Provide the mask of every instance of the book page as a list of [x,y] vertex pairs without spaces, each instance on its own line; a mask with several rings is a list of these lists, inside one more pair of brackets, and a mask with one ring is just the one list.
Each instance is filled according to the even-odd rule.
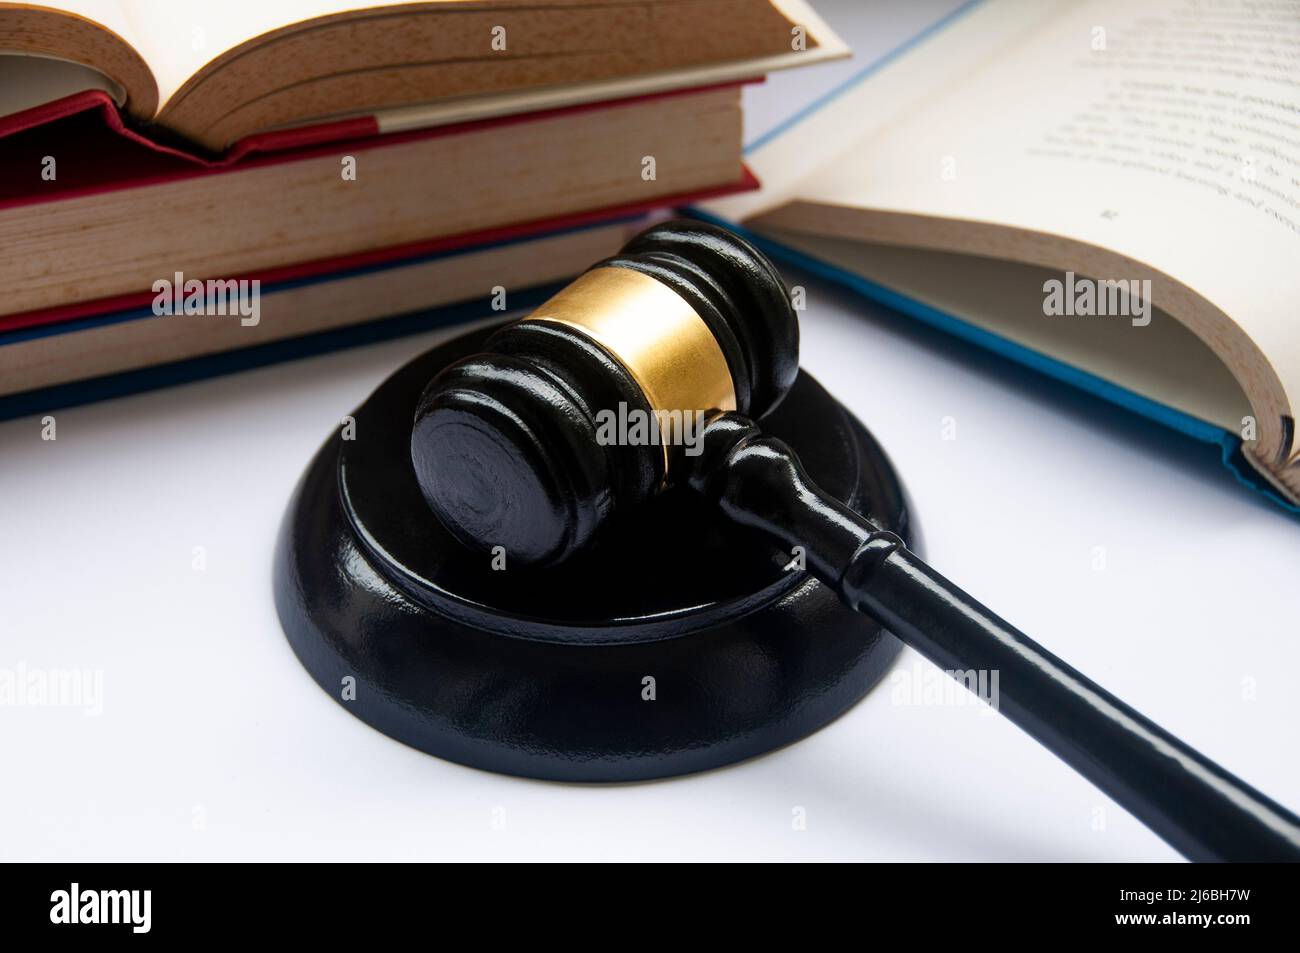
[[740,62],[707,63],[650,75],[625,76],[563,86],[542,86],[375,111],[380,130],[385,133],[625,98],[681,89],[748,80],[782,70],[851,56],[849,48],[804,0],[771,0],[772,6],[791,23],[797,24],[806,30],[809,41],[806,48],[750,58]]
[[[239,45],[268,32],[319,17],[350,11],[401,5],[403,0],[241,0],[223,0],[219,4],[197,0],[120,0],[137,47],[150,65],[158,82],[160,103],[165,104],[178,89],[206,63]],[[430,0],[434,3],[457,4],[465,0]]]
[[1058,271],[1017,262],[915,248],[871,244],[775,230],[770,237],[952,316],[958,315],[969,324],[1044,354],[1065,358],[1072,367],[1122,386],[1141,396],[1232,432],[1238,431],[1242,417],[1251,412],[1250,404],[1225,365],[1184,325],[1156,307],[1140,320],[1142,333],[1133,333],[1132,321],[1088,320],[1043,320],[1041,288],[1045,282],[1061,277]]
[[32,4],[32,6],[42,6],[72,14],[92,21],[112,31],[135,47],[137,38],[124,6],[129,0],[47,0],[47,2]]
[[727,221],[739,222],[765,213],[799,197],[805,179],[818,173],[834,157],[842,156],[949,91],[992,56],[989,44],[968,42],[968,21],[985,19],[993,12],[999,37],[1010,43],[1018,34],[1028,34],[1057,11],[1055,3],[1046,2],[1022,13],[1015,23],[980,5],[961,7],[875,62],[861,60],[857,74],[822,100],[815,101],[746,147],[746,160],[762,184],[762,189],[705,203],[705,210]]
[[[222,0],[221,4],[197,0],[119,0],[131,27],[133,40],[153,69],[159,88],[160,102],[164,104],[204,65],[240,45],[272,31],[335,14],[396,6],[462,8],[475,12],[496,8],[601,7],[610,5],[599,0],[569,0],[563,3],[529,2],[525,0],[477,0],[426,0],[422,3],[412,3],[408,0]],[[806,26],[815,38],[834,38],[803,0],[772,0],[773,7]],[[827,52],[836,56],[847,51],[837,48]],[[77,0],[89,4],[96,0]]]
[[[1186,289],[1235,322],[1237,328],[1200,328],[1239,375],[1269,377],[1286,395],[1271,426],[1280,449],[1290,450],[1282,417],[1300,404],[1300,106],[1300,4],[1283,0],[1263,5],[1244,0],[1095,0],[1055,3],[1056,12],[1025,34],[1022,24],[1040,15],[1044,2],[992,0],[967,19],[990,26],[988,56],[978,67],[903,118],[859,139],[792,189],[797,199],[789,216],[778,210],[754,224],[888,241],[899,220],[931,219],[924,245],[1062,267],[1083,243],[1116,253],[1108,260],[1138,262],[1174,280],[1157,285],[1155,303],[1182,318],[1196,306]],[[966,225],[988,223],[1039,235],[1018,240]],[[877,233],[864,235],[844,209],[870,211]],[[1098,279],[1129,279],[1131,274],[1095,274]],[[825,212],[814,229],[811,209]]]
[[[135,46],[138,38],[119,0],[67,0],[37,4],[0,1],[0,57],[15,58],[5,64],[5,75],[0,78],[0,117],[89,89],[101,89],[109,93],[123,110],[144,121],[153,117],[157,106],[157,92],[151,71]],[[19,57],[39,58],[30,62],[16,62]]]

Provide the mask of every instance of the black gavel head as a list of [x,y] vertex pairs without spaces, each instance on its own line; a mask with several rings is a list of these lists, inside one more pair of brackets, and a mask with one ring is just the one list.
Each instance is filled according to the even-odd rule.
[[452,365],[432,380],[420,399],[411,436],[411,457],[423,496],[444,526],[463,544],[485,551],[501,546],[513,561],[533,565],[555,564],[587,546],[615,513],[641,502],[671,482],[706,412],[734,410],[758,418],[776,406],[792,386],[798,371],[798,327],[783,280],[771,263],[747,242],[723,228],[680,219],[656,225],[629,241],[618,255],[597,264],[531,314],[494,334],[485,351]]

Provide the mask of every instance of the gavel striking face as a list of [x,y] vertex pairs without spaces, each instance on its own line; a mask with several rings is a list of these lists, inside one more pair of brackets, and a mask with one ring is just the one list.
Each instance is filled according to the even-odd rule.
[[[773,266],[745,241],[723,230],[696,223],[670,221],[641,234],[614,257],[595,266],[529,316],[492,337],[488,351],[449,367],[430,384],[421,401],[411,439],[411,456],[424,496],[441,521],[463,544],[480,550],[500,545],[517,562],[541,565],[558,563],[589,544],[607,521],[685,475],[688,460],[682,446],[683,430],[709,412],[732,411],[758,418],[781,402],[798,374],[798,326],[783,281]],[[652,441],[602,441],[598,416],[643,422],[659,435]]]
[[[719,228],[692,222],[670,222],[650,229],[583,275],[532,314],[493,335],[486,350],[448,367],[429,384],[420,400],[411,437],[411,458],[422,494],[443,525],[471,551],[502,547],[519,564],[555,565],[592,543],[605,526],[670,484],[685,485],[718,507],[740,536],[757,532],[787,547],[802,546],[810,573],[946,671],[999,671],[1002,712],[1192,859],[1300,860],[1300,819],[1130,708],[981,605],[910,552],[899,538],[814,486],[787,445],[764,436],[754,421],[780,402],[798,374],[798,325],[776,268],[747,242]],[[671,439],[651,442],[602,441],[599,420],[614,411],[670,420],[704,416],[697,454],[688,454]]]

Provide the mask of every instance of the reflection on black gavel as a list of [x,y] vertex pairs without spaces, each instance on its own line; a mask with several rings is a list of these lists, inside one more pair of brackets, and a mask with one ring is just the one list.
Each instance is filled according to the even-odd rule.
[[[802,547],[811,574],[946,671],[974,669],[1000,673],[1000,711],[1192,860],[1300,860],[1300,819],[1153,723],[984,607],[909,551],[900,538],[831,498],[810,481],[793,452],[753,423],[782,399],[798,374],[798,326],[781,277],[760,253],[728,232],[698,223],[674,222],[656,226],[586,273],[531,316],[497,332],[487,350],[447,368],[423,392],[412,435],[411,454],[422,492],[443,525],[466,546],[481,550],[502,546],[515,562],[553,566],[584,548],[612,521],[669,485],[685,485],[718,508],[741,531],[759,532],[787,549]],[[700,444],[689,455],[671,440],[633,444],[601,440],[596,420],[602,410],[618,407],[666,421],[704,412]]]

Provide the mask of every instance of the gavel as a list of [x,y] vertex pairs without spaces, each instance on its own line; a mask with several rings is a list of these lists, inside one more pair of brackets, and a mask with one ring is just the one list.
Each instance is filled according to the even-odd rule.
[[[661,492],[688,492],[725,517],[739,543],[759,536],[806,558],[806,569],[856,611],[872,618],[944,670],[997,671],[1000,679],[1000,711],[1191,860],[1300,861],[1300,819],[1152,722],[1022,633],[923,562],[896,534],[817,487],[786,442],[764,435],[758,421],[780,404],[799,373],[797,319],[782,277],[763,255],[740,237],[705,223],[674,220],[651,227],[526,316],[494,333],[483,350],[446,367],[423,389],[410,434],[410,459],[422,496],[443,526],[469,551],[502,552],[520,566],[557,566],[581,554]],[[600,422],[615,412],[661,423],[655,440],[610,440]],[[695,421],[694,441],[682,439]]]

